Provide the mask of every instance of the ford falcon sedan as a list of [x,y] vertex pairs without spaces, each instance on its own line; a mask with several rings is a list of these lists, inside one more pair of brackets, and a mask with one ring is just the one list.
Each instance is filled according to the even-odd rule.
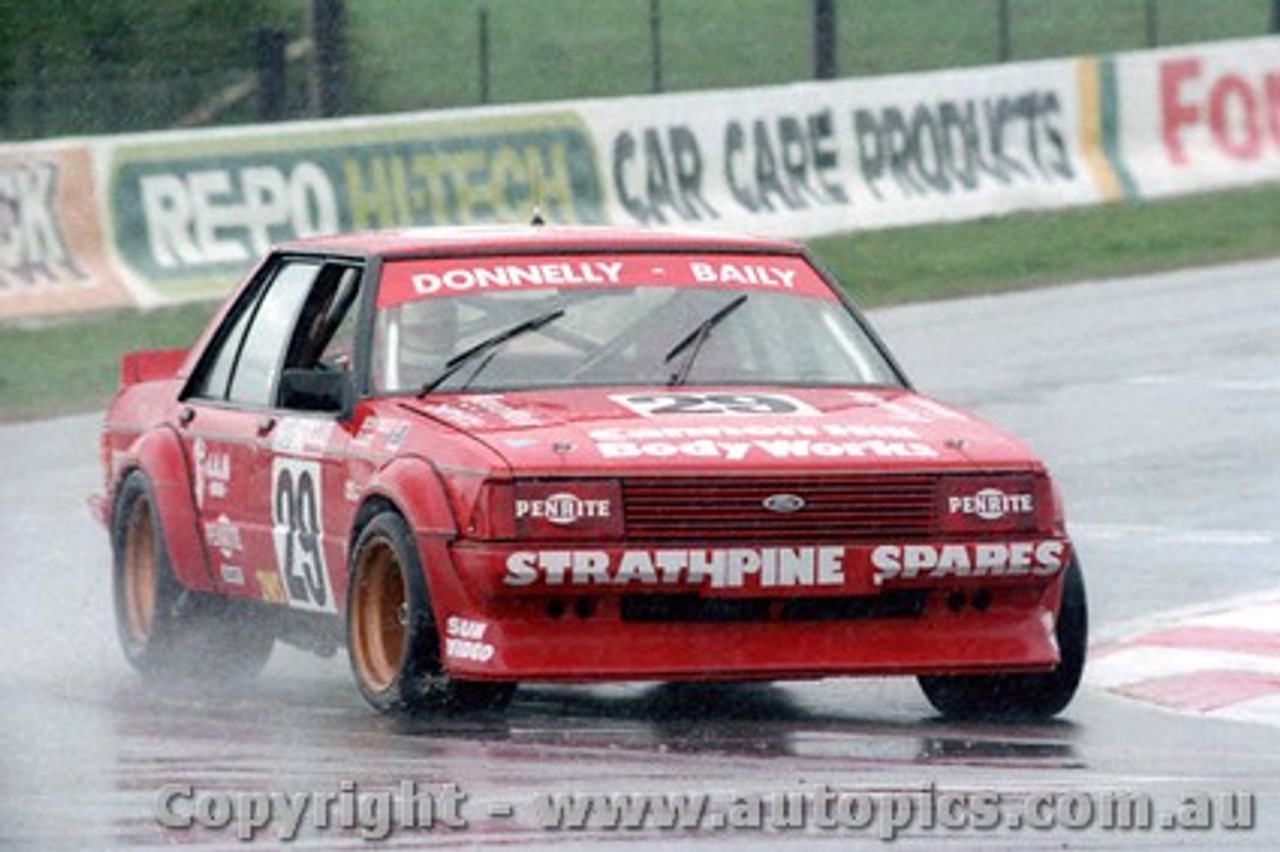
[[345,647],[359,692],[380,711],[493,709],[507,703],[519,682],[746,681],[880,675],[916,676],[932,706],[947,716],[1047,717],[1064,710],[1078,687],[1087,644],[1084,585],[1051,475],[1024,444],[980,419],[915,391],[863,315],[802,245],[779,240],[629,229],[533,226],[522,228],[402,230],[342,235],[281,244],[260,261],[191,349],[129,353],[100,441],[105,485],[97,503],[112,543],[117,629],[127,660],[147,677],[256,675],[279,640],[327,655]]

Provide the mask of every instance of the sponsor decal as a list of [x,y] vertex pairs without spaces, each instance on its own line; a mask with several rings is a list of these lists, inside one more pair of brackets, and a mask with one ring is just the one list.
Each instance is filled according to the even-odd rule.
[[1035,512],[1034,496],[1030,493],[1007,493],[999,488],[990,487],[982,489],[971,495],[953,495],[947,499],[947,511],[952,514],[957,514],[989,521],[1000,520],[1010,515],[1029,515]]
[[506,402],[501,396],[493,395],[476,395],[466,400],[464,404],[497,417],[505,423],[515,427],[537,427],[543,425],[536,415],[526,410],[513,407]]
[[360,429],[352,442],[353,447],[364,449],[371,449],[378,438],[383,438],[383,448],[389,452],[397,451],[409,434],[411,427],[408,421],[399,419],[370,416],[363,421]]
[[279,574],[275,571],[264,570],[254,572],[262,600],[272,603],[281,604],[287,603],[281,583]]
[[229,585],[244,586],[245,580],[243,569],[237,566],[227,564],[223,564],[220,568],[220,573],[222,580]]
[[221,553],[224,558],[230,558],[236,553],[242,551],[243,547],[240,528],[224,514],[220,514],[214,521],[205,523],[205,536],[207,544]]
[[319,461],[277,457],[272,464],[271,496],[272,510],[272,535],[279,573],[289,605],[301,609],[325,612],[336,612],[336,606],[322,545],[323,493]]
[[485,427],[488,423],[487,419],[481,414],[468,410],[462,405],[450,403],[435,403],[422,407],[426,413],[462,430],[476,429]]
[[226,499],[231,478],[231,465],[229,453],[224,450],[210,447],[204,438],[196,438],[192,445],[195,462],[196,494],[197,505],[202,509],[207,498]]
[[827,547],[627,550],[616,556],[597,550],[552,550],[515,552],[507,558],[504,584],[518,587],[541,583],[549,586],[651,586],[680,584],[707,585],[718,590],[751,587],[771,588],[841,586],[845,581],[844,566],[845,548]]
[[400,422],[395,425],[387,437],[386,445],[387,449],[393,452],[399,449],[408,435],[411,427],[408,422]]
[[456,402],[431,404],[423,406],[426,412],[460,429],[484,428],[499,425],[521,428],[530,428],[545,425],[534,412],[510,405],[502,396],[478,394]]
[[327,448],[334,426],[332,421],[319,419],[286,417],[279,422],[272,434],[272,448],[275,452],[299,455],[319,455]]
[[609,499],[583,499],[572,493],[563,492],[550,495],[544,499],[516,499],[515,510],[517,519],[530,518],[543,519],[558,526],[572,525],[583,519],[610,518],[612,514],[612,505]]
[[514,514],[517,534],[522,537],[547,538],[579,538],[619,537],[622,533],[621,498],[621,484],[614,480],[586,480],[569,482],[552,480],[525,480],[516,482],[514,493]]
[[[592,430],[589,434],[601,456],[608,459],[689,457],[741,461],[752,457],[776,459],[823,458],[933,458],[939,453],[907,425],[877,426],[825,422],[816,424],[750,424],[736,425],[623,427]],[[652,417],[675,413],[804,415],[823,416],[818,410],[791,396],[770,394],[637,394],[614,396],[610,398],[643,416]]]
[[360,498],[361,490],[359,485],[353,480],[348,479],[344,481],[343,494],[345,501],[352,503],[358,503]]
[[796,398],[781,394],[687,393],[663,393],[659,394],[636,394],[614,395],[610,399],[643,417],[652,417],[687,414],[740,416],[755,415],[777,415],[820,416],[821,412]]
[[495,646],[484,641],[488,628],[487,623],[455,616],[450,616],[446,619],[445,656],[449,658],[485,663],[489,662],[495,654]]
[[377,304],[384,308],[420,299],[465,296],[502,291],[577,288],[607,289],[652,286],[781,291],[828,299],[837,298],[808,262],[801,257],[756,255],[687,255],[639,253],[602,256],[549,256],[504,258],[430,259],[392,262],[385,267]]
[[550,287],[618,284],[621,262],[594,261],[574,263],[507,263],[484,266],[458,265],[435,272],[422,272],[412,275],[410,279],[416,296],[432,296],[443,292],[462,293],[492,289],[519,289],[527,287]]
[[920,434],[906,426],[871,426],[824,423],[818,425],[766,424],[625,427],[597,429],[590,432],[590,438],[599,441],[710,439],[810,438],[920,440]]
[[749,458],[790,459],[822,458],[827,459],[852,458],[935,458],[939,453],[929,445],[919,442],[881,440],[841,441],[782,440],[722,441],[704,439],[684,442],[655,442],[597,441],[596,447],[602,457],[610,459],[665,458],[697,458],[742,461]]
[[1067,556],[1067,545],[1060,541],[977,544],[921,545],[883,545],[872,549],[871,560],[877,584],[887,581],[902,580],[981,577],[1032,576],[1044,577],[1056,575],[1064,568]]
[[850,396],[855,406],[874,408],[897,422],[927,424],[941,420],[948,421],[962,421],[967,419],[964,415],[951,410],[928,398],[915,396],[904,396],[893,399],[887,399],[881,395],[865,391],[852,391]]
[[791,290],[795,287],[796,270],[768,264],[744,264],[695,262],[689,265],[694,282],[703,283],[750,285],[781,288]]

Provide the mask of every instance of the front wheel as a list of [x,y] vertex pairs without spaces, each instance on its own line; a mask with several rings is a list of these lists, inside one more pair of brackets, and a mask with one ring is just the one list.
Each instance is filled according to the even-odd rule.
[[500,709],[509,702],[516,684],[461,681],[445,672],[440,657],[440,642],[420,559],[408,527],[401,516],[389,510],[374,517],[360,533],[354,550],[347,602],[348,649],[354,677],[364,698],[380,712],[449,711]]
[[920,676],[919,683],[930,703],[944,716],[961,719],[1041,719],[1055,716],[1070,703],[1080,683],[1085,661],[1087,642],[1087,607],[1084,580],[1078,563],[1073,559],[1065,574],[1061,605],[1054,629],[1061,660],[1056,668],[1046,673],[966,676]]

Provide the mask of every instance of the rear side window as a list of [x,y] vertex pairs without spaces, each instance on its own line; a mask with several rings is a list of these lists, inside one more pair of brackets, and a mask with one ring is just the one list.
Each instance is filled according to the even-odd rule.
[[321,267],[318,261],[296,260],[280,264],[268,283],[239,311],[226,335],[217,343],[218,347],[194,391],[196,396],[257,406],[269,406],[272,402],[272,395],[300,312]]

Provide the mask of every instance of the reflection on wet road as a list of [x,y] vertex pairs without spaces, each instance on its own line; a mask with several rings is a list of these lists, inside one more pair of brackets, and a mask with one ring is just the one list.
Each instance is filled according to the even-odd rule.
[[[638,833],[616,829],[549,830],[540,823],[539,798],[548,795],[636,794],[707,795],[721,799],[908,794],[918,810],[926,795],[998,794],[1010,809],[1033,795],[1116,791],[1150,795],[1160,808],[1173,809],[1186,793],[1246,789],[1274,807],[1280,788],[1280,735],[1227,726],[1190,729],[1180,721],[1086,695],[1064,721],[1027,725],[952,724],[933,719],[911,683],[891,680],[701,687],[644,686],[524,688],[508,714],[482,719],[391,719],[373,715],[355,696],[342,667],[293,658],[277,664],[257,686],[176,685],[159,695],[128,674],[58,688],[41,682],[5,686],[0,720],[5,736],[4,822],[7,839],[20,848],[146,848],[170,844],[236,846],[236,827],[166,829],[157,820],[158,802],[171,790],[174,814],[198,814],[194,798],[214,794],[330,795],[335,801],[328,826],[301,819],[297,842],[327,847],[363,844],[359,829],[375,823],[341,818],[343,793],[411,790],[419,796],[452,788],[460,795],[463,827],[435,826],[393,831],[385,842],[417,846],[428,829],[433,844],[516,843],[521,846],[610,841]],[[1106,832],[965,831],[937,824],[902,827],[904,837],[944,838],[959,848],[1053,846],[1072,838],[1106,842]],[[659,832],[650,839],[770,845],[770,832],[721,830]],[[880,823],[822,828],[816,810],[809,812],[807,842],[847,841],[852,834],[878,836]],[[1169,835],[1128,832],[1122,845],[1162,847]],[[1261,838],[1256,832],[1213,834],[1213,848]],[[258,830],[258,840],[278,843],[280,823]]]

